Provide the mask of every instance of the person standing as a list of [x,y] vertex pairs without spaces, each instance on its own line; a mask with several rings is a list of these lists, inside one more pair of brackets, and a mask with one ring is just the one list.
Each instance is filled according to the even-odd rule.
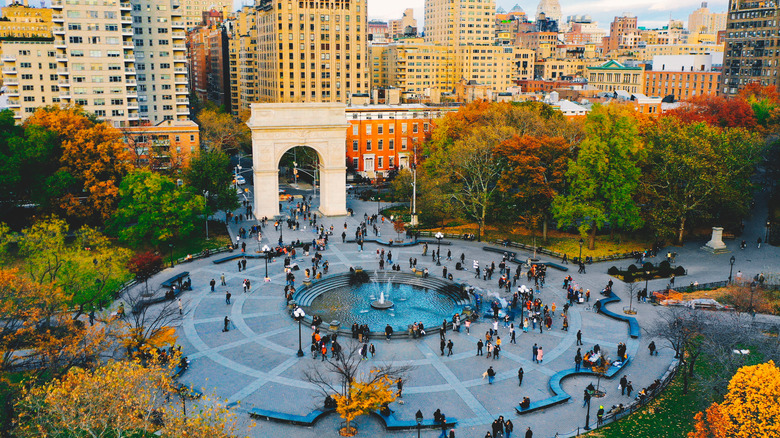
[[224,318],[224,323],[223,332],[228,332],[229,330],[229,326],[230,320],[227,315]]
[[402,398],[403,382],[402,378],[399,377],[396,382],[396,386],[398,391],[397,394],[398,398]]
[[603,418],[605,410],[603,405],[600,405],[599,409],[598,409],[596,417],[597,417],[597,427],[601,427],[603,423]]
[[231,304],[231,300],[230,302],[231,297],[231,293],[228,291],[226,291],[225,300],[227,305]]
[[628,381],[627,385],[626,386],[626,395],[630,398],[633,391],[633,386],[631,381]]
[[481,339],[479,339],[477,343],[477,351],[476,356],[480,356],[483,355],[483,347],[484,345]]
[[470,335],[470,327],[471,323],[470,319],[466,319],[465,324],[466,331],[467,335]]
[[183,304],[181,298],[178,298],[178,303],[177,301],[178,307],[178,308],[180,315],[183,315]]
[[447,356],[452,356],[453,354],[453,349],[454,345],[451,339],[449,341],[448,339],[447,347],[448,351]]
[[539,346],[538,349],[538,353],[537,357],[538,359],[538,363],[543,363],[543,357],[544,355],[542,346]]
[[591,398],[591,396],[590,392],[586,389],[584,390],[583,403],[583,408],[587,405]]
[[583,360],[581,353],[581,349],[578,348],[577,352],[574,359],[575,363],[575,372],[579,372],[581,368],[582,358]]
[[444,338],[441,338],[440,341],[440,348],[441,354],[443,357],[444,353],[444,350],[446,346],[446,342]]
[[220,277],[221,281],[221,286],[226,286],[226,278],[224,273],[222,273]]
[[511,434],[513,431],[513,423],[508,418],[504,424],[505,434],[505,438],[511,438]]
[[518,371],[518,386],[521,386],[522,384],[523,379],[524,375],[524,371],[522,367],[520,367]]
[[655,342],[653,341],[651,341],[651,342],[648,346],[649,351],[651,356],[656,355],[657,355]]
[[525,436],[525,438],[533,438],[533,433],[530,427],[528,427]]
[[494,381],[496,373],[494,371],[492,366],[490,366],[487,371],[488,381],[489,384],[492,384]]
[[212,278],[209,283],[210,285],[211,292],[213,292],[215,291],[215,287],[216,283],[215,279]]
[[579,329],[576,335],[577,340],[576,345],[578,346],[583,345],[582,338],[582,333]]
[[628,381],[626,375],[622,376],[619,382],[620,387],[621,391],[621,395],[625,395],[625,392]]
[[532,358],[533,362],[537,363],[538,353],[538,347],[536,343],[535,342],[532,348]]

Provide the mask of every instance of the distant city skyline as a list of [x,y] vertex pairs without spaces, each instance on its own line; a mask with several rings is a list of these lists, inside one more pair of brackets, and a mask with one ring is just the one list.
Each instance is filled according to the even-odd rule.
[[[667,25],[671,14],[672,19],[681,20],[687,23],[688,16],[691,12],[700,7],[702,0],[632,0],[628,3],[624,0],[560,0],[563,18],[572,15],[589,15],[599,23],[599,27],[608,30],[609,24],[615,16],[620,16],[626,13],[638,17],[639,26],[650,28],[657,28]],[[400,18],[405,8],[413,8],[415,17],[420,25],[423,26],[425,0],[368,0],[368,19],[379,19],[384,20]],[[518,3],[532,19],[538,4],[538,0],[496,0],[497,5],[508,10]],[[726,12],[728,5],[728,0],[708,1],[708,8],[713,12]],[[252,4],[252,1],[246,1],[236,0],[235,4],[238,9],[244,4]]]

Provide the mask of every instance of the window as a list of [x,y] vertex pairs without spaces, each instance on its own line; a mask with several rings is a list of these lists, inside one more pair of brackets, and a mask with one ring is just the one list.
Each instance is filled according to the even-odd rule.
[[377,162],[377,169],[382,169],[383,167],[383,158],[385,157],[378,157]]
[[366,127],[366,135],[371,135],[372,133],[372,126],[371,124],[367,124]]
[[371,151],[372,149],[371,140],[367,140],[366,143],[366,151]]
[[418,123],[413,123],[413,133],[418,133]]
[[378,142],[378,150],[383,150],[383,139],[379,139]]
[[82,37],[78,36],[70,36],[69,38],[69,42],[73,44],[78,44],[82,43],[83,40]]
[[352,130],[353,132],[351,133],[355,136],[359,135],[359,124],[353,124],[352,127],[353,128]]
[[388,143],[389,150],[394,150],[394,139],[389,139],[389,145]]
[[383,134],[383,125],[378,125],[377,129],[377,133],[379,134]]
[[352,146],[352,150],[354,151],[358,151],[359,149],[359,144],[357,140],[353,140]]

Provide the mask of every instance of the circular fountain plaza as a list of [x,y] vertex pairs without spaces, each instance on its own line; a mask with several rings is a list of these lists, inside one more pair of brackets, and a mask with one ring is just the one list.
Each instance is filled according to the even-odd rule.
[[[490,281],[474,278],[474,270],[455,271],[455,263],[463,253],[468,267],[476,260],[482,265],[501,262],[501,254],[484,251],[485,243],[444,240],[440,267],[430,258],[436,242],[423,257],[422,246],[388,247],[366,242],[364,250],[335,236],[322,254],[330,266],[330,274],[303,288],[303,269],[310,266],[310,257],[298,257],[301,270],[295,272],[297,297],[307,316],[301,328],[304,357],[298,358],[298,326],[284,300],[285,275],[281,258],[268,264],[270,281],[265,283],[265,261],[249,258],[246,271],[238,272],[235,260],[216,265],[212,262],[224,254],[171,268],[156,278],[160,282],[178,272],[189,271],[194,289],[183,294],[185,316],[178,331],[180,344],[192,363],[179,381],[233,402],[243,427],[252,422],[248,411],[259,409],[304,416],[323,406],[323,395],[304,378],[307,371],[322,364],[310,356],[311,315],[321,316],[323,334],[329,334],[329,322],[340,321],[339,343],[348,348],[352,338],[348,334],[352,323],[366,324],[378,335],[388,322],[398,334],[414,321],[433,329],[474,302],[456,293],[459,282],[483,291],[483,313],[491,299],[510,298],[509,293],[497,293],[497,274]],[[518,332],[516,345],[509,342],[509,330],[499,323],[498,332],[503,344],[499,361],[476,355],[476,344],[492,326],[492,321],[481,318],[471,326],[470,333],[447,331],[445,338],[454,343],[453,356],[441,355],[439,334],[431,333],[420,339],[396,336],[388,342],[380,335],[370,337],[377,354],[367,362],[413,366],[405,382],[402,402],[389,405],[399,420],[413,421],[418,408],[428,420],[436,409],[458,420],[457,437],[483,437],[497,416],[512,419],[517,434],[531,427],[536,437],[564,436],[584,426],[583,389],[596,378],[579,374],[560,380],[560,388],[553,388],[559,374],[573,368],[577,349],[587,352],[596,344],[614,356],[618,344],[624,344],[632,361],[611,380],[601,381],[608,394],[592,407],[591,422],[598,407],[633,401],[616,390],[617,380],[625,374],[637,391],[663,376],[673,361],[673,351],[656,339],[661,355],[649,357],[647,347],[651,340],[645,330],[657,322],[659,306],[633,301],[641,333],[637,338],[629,336],[629,325],[576,304],[569,311],[569,331],[562,330],[560,312],[567,296],[561,287],[564,276],[572,275],[576,284],[592,291],[591,304],[602,297],[598,293],[609,280],[606,265],[590,265],[586,275],[548,268],[547,283],[538,296],[548,305],[556,303],[558,310],[551,330]],[[245,434],[254,437],[279,436],[313,437],[335,436],[341,418],[331,413],[309,428],[261,420]],[[711,255],[698,252],[699,241],[678,250],[688,269],[687,281],[705,282],[724,277],[719,265],[728,265],[728,255]],[[524,396],[535,402],[555,397],[559,390],[571,397],[558,404],[532,413],[518,414],[514,409]],[[358,419],[359,436],[411,436],[414,432],[387,432],[380,421],[371,416]],[[391,252],[402,271],[378,271],[377,247]],[[332,221],[338,235],[345,220],[351,232],[363,217],[362,205],[353,200],[356,216]],[[608,304],[606,309],[621,315],[629,300],[624,284],[616,282],[615,292],[622,301]],[[361,265],[371,280],[358,286],[349,284],[349,270]],[[311,240],[312,232],[284,230],[284,239]],[[429,269],[430,277],[426,279],[413,275],[408,259],[418,258],[417,269]],[[533,344],[544,348],[544,361],[538,364],[531,356]],[[490,365],[497,373],[492,386],[481,377]],[[264,242],[275,242],[278,238],[271,225],[264,230]],[[649,290],[662,289],[664,280],[650,280]],[[389,221],[381,226],[381,235],[394,235]],[[441,278],[444,266],[455,277],[453,282]],[[242,293],[242,280],[251,280],[251,292]],[[224,316],[231,319],[231,330],[222,332]],[[371,307],[383,299],[390,307],[380,310]],[[525,370],[522,386],[518,386],[518,368]],[[581,329],[583,346],[576,345],[576,333]],[[207,285],[212,278],[218,282],[214,293]],[[230,305],[224,301],[227,289],[233,294]],[[438,436],[439,431],[422,431],[423,436]],[[612,262],[624,268],[633,260]],[[775,263],[768,251],[764,263]],[[227,285],[218,286],[224,272]],[[445,259],[449,249],[453,260]],[[517,257],[531,257],[521,252]]]

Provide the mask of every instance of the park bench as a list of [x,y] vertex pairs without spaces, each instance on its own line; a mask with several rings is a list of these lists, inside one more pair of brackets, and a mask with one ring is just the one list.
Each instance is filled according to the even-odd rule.
[[186,271],[175,275],[162,283],[161,286],[165,288],[171,288],[175,285],[181,289],[182,287],[183,280],[189,277],[189,273],[190,272]]
[[326,415],[336,411],[333,409],[316,409],[307,415],[300,415],[290,414],[258,408],[253,408],[249,410],[249,415],[256,418],[290,424],[306,426],[312,426],[320,419]]
[[610,292],[610,296],[600,300],[593,306],[597,306],[599,312],[610,318],[625,322],[629,325],[629,335],[633,338],[640,338],[640,328],[636,318],[617,314],[605,308],[605,305],[611,303],[620,301],[619,297],[612,292]]
[[[386,430],[390,431],[409,430],[417,429],[418,426],[416,420],[400,420],[395,417],[393,413],[384,416],[380,411],[372,411],[372,414],[382,420]],[[427,429],[440,429],[443,423],[436,422],[432,419],[424,419],[420,425],[420,428]],[[447,428],[451,428],[457,426],[457,419],[447,417],[445,421]]]
[[525,408],[521,408],[520,406],[516,406],[517,413],[521,415],[540,410],[568,401],[571,397],[567,395],[557,395],[545,399],[530,403],[529,407]]

